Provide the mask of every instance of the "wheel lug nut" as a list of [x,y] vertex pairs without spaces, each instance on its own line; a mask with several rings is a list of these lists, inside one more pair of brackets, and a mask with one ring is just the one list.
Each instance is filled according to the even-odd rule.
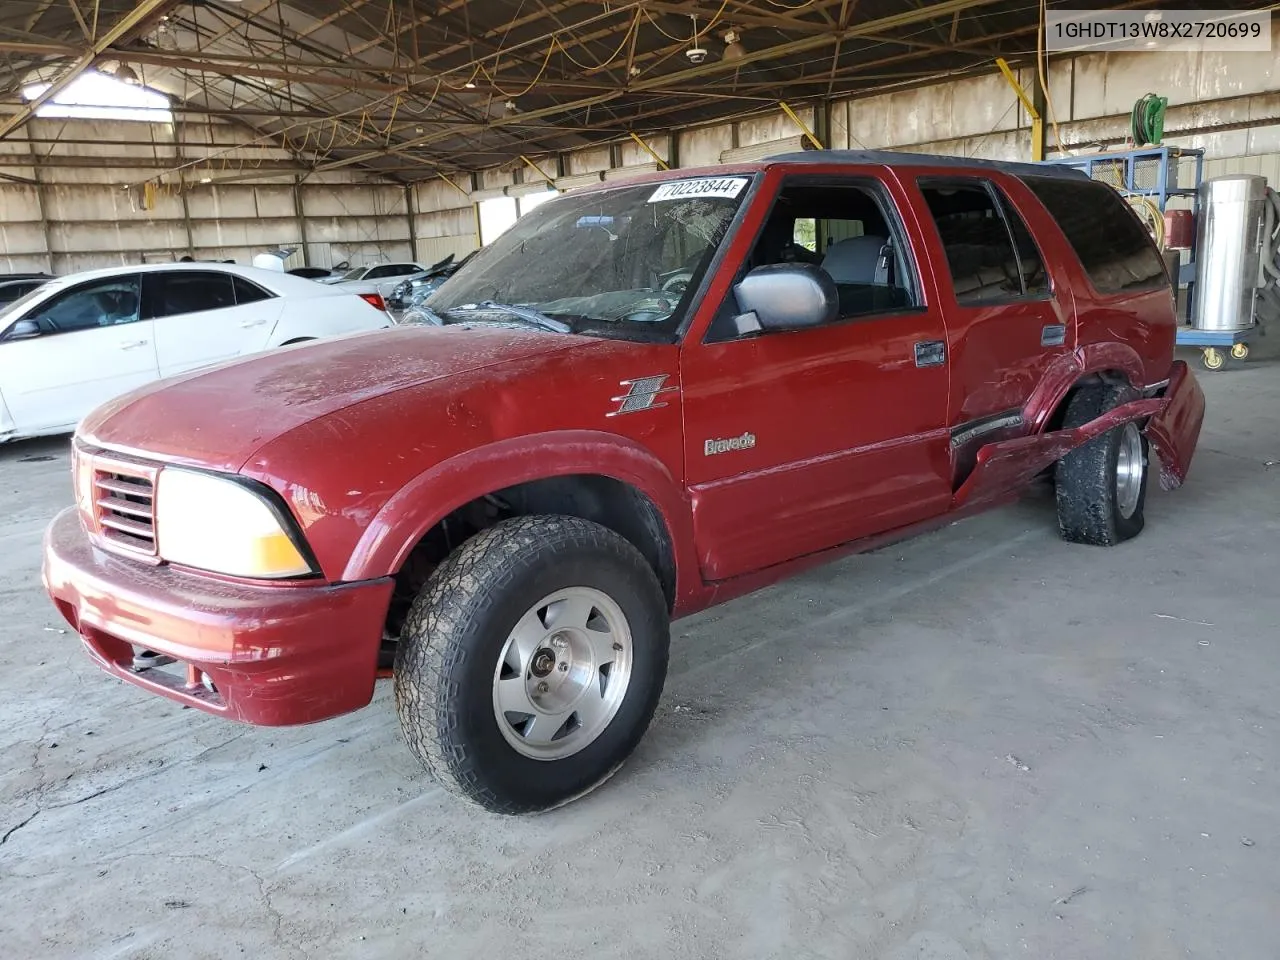
[[569,668],[569,664],[566,662],[561,662],[559,665],[559,670],[562,672],[567,672]]
[[537,692],[541,694],[541,693],[545,693],[549,690],[549,686],[544,680],[537,685]]

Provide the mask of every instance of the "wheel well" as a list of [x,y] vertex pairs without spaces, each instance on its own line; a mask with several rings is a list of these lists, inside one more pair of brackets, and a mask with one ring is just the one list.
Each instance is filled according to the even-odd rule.
[[1044,432],[1050,432],[1061,429],[1065,420],[1066,411],[1072,399],[1080,390],[1106,383],[1122,383],[1129,384],[1129,378],[1123,371],[1112,369],[1092,373],[1081,377],[1070,387],[1059,401],[1045,423]]
[[622,536],[639,550],[657,576],[670,610],[674,607],[676,580],[674,549],[663,518],[655,504],[641,491],[624,482],[601,475],[577,474],[529,481],[480,496],[449,514],[422,537],[398,572],[387,624],[388,635],[397,636],[411,602],[436,566],[467,539],[507,518],[534,515],[568,515],[595,522]]
[[312,341],[317,338],[311,337],[298,337],[289,340],[282,343],[281,346],[285,346]]

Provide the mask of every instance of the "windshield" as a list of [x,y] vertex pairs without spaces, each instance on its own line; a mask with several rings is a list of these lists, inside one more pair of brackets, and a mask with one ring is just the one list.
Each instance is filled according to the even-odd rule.
[[364,267],[356,268],[350,270],[341,277],[342,281],[349,281],[361,279],[368,268]]
[[484,317],[506,305],[522,307],[568,324],[575,331],[657,339],[670,336],[679,325],[691,296],[726,233],[747,190],[748,176],[700,178],[626,187],[580,195],[569,194],[538,207],[477,254],[431,296],[425,305],[448,323],[476,318],[472,305],[487,307]]

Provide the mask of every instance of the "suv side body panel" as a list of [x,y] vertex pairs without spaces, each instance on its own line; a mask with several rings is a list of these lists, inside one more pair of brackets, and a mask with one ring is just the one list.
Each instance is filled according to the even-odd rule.
[[[1017,180],[993,171],[967,172],[950,167],[924,167],[899,173],[921,226],[916,241],[922,255],[931,263],[938,297],[947,318],[951,392],[949,426],[958,432],[987,419],[1018,412],[1055,358],[1071,350],[1074,331],[1074,302],[1071,283],[1062,268],[1063,252],[1057,244],[1045,241],[1042,218],[1028,215],[1026,199]],[[921,181],[978,186],[987,183],[1001,191],[1022,217],[1040,249],[1052,290],[1049,296],[1028,298],[1016,296],[1004,300],[970,305],[957,302],[946,254],[920,185]],[[1063,326],[1062,343],[1043,343],[1045,327]]]
[[[725,580],[945,511],[950,501],[950,468],[945,425],[948,377],[946,365],[918,366],[914,358],[917,344],[945,342],[946,331],[940,307],[930,306],[858,315],[812,328],[711,342],[691,335],[684,344],[681,362],[684,391],[685,467],[700,565],[708,581]],[[727,274],[737,277],[776,198],[793,182],[799,189],[848,185],[865,199],[874,196],[899,240],[914,249],[913,229],[900,221],[905,201],[900,185],[880,167],[844,167],[835,172],[804,168],[802,181],[787,181],[785,168],[767,177],[754,202],[757,209],[726,267]],[[704,305],[715,313],[722,301]]]

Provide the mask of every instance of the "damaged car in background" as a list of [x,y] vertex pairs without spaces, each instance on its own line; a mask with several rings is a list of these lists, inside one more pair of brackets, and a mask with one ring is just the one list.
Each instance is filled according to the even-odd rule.
[[425,317],[420,313],[411,313],[418,307],[450,277],[460,269],[474,256],[474,251],[457,261],[453,254],[427,268],[422,274],[404,279],[394,287],[386,298],[385,306],[390,316],[398,323],[424,322]]

